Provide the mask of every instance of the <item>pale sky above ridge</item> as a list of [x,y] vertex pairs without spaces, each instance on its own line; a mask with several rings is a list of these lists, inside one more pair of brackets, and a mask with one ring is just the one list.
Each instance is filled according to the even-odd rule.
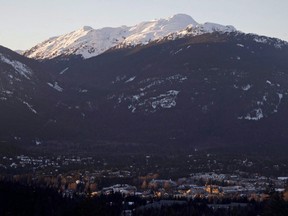
[[19,49],[28,49],[37,44],[51,37],[67,33],[85,26],[90,26],[95,29],[105,27],[115,27],[123,25],[131,26],[139,23],[145,21],[162,18],[166,18],[179,13],[184,13],[191,16],[197,23],[212,22],[227,25],[233,25],[237,29],[246,33],[255,33],[272,37],[276,37],[288,41],[288,0],[181,0],[177,1],[173,0],[80,0],[0,0],[0,45],[7,47],[14,50]]

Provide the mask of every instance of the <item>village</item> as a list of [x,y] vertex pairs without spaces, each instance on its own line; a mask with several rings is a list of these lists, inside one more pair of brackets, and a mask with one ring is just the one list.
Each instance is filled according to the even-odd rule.
[[[142,169],[131,166],[125,168],[127,169],[111,168],[104,159],[100,161],[92,157],[81,157],[55,156],[51,157],[18,155],[13,157],[2,156],[0,162],[0,169],[6,174],[0,176],[1,180],[9,180],[42,187],[56,188],[63,197],[86,196],[92,196],[108,195],[114,193],[120,193],[124,196],[137,196],[146,199],[193,199],[197,198],[204,199],[241,199],[262,201],[272,192],[284,193],[287,188],[288,177],[274,176],[264,176],[257,173],[248,173],[240,170],[236,170],[232,173],[221,173],[213,171],[191,173],[183,177],[165,179],[154,170],[148,173],[143,173]],[[144,167],[151,165],[151,156],[145,156],[145,160]],[[248,166],[252,166],[252,162],[243,161]],[[187,158],[191,158],[190,154]]]

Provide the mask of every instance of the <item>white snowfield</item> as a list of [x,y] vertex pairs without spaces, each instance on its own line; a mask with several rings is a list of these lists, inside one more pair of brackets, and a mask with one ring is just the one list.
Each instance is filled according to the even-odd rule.
[[51,38],[41,43],[26,51],[24,55],[31,58],[40,59],[50,59],[58,56],[75,54],[76,55],[82,55],[83,58],[90,58],[98,55],[113,47],[118,47],[133,46],[143,44],[143,45],[155,40],[159,40],[170,35],[181,36],[192,33],[198,35],[206,33],[210,33],[215,31],[226,32],[236,31],[235,27],[210,23],[200,24],[195,21],[192,17],[184,14],[178,14],[166,19],[161,19],[144,22],[131,27],[123,26],[114,28],[110,27],[99,29],[94,29],[91,27],[85,26],[77,30],[67,34]]

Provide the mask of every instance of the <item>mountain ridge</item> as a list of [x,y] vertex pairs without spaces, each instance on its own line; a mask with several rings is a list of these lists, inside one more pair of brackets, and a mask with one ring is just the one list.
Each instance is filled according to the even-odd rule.
[[[51,140],[59,143],[76,142],[80,143],[106,141],[129,143],[142,143],[144,148],[147,143],[165,148],[167,144],[172,144],[173,148],[192,148],[244,146],[276,148],[285,147],[288,133],[286,125],[288,114],[285,108],[288,103],[288,47],[287,42],[272,38],[233,31],[229,32],[214,31],[199,35],[188,27],[183,34],[179,32],[143,45],[116,47],[95,57],[86,59],[72,55],[39,61],[21,56],[3,48],[0,52],[5,58],[0,58],[1,96],[7,99],[0,100],[1,120],[1,139],[21,143],[51,143]],[[18,73],[12,63],[17,61],[31,68],[33,75],[28,79]],[[91,31],[87,26],[81,30]]]
[[108,50],[113,47],[135,46],[140,44],[144,45],[152,41],[158,40],[169,35],[183,30],[188,27],[193,29],[197,34],[210,33],[215,31],[226,32],[237,31],[233,26],[225,26],[218,24],[210,23],[198,24],[191,16],[184,14],[177,14],[173,16],[165,19],[160,19],[143,22],[130,27],[124,26],[112,28],[113,27],[107,27],[99,29],[94,29],[88,26],[84,26],[77,30],[57,37],[53,37],[39,44],[24,52],[24,55],[30,58],[41,59],[49,59],[64,55],[80,55],[84,58],[90,58],[98,55]]

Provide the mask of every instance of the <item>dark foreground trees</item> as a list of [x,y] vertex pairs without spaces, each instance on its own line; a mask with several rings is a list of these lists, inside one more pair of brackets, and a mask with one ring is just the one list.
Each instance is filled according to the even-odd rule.
[[17,183],[4,182],[0,182],[0,215],[3,216],[51,216],[71,216],[75,215],[75,216],[115,215],[121,215],[122,205],[122,196],[119,194],[113,194],[109,196],[102,196],[94,198],[78,197],[72,198],[63,198],[56,190],[47,188],[45,189],[41,188],[24,186]]
[[[149,200],[149,205],[145,200],[135,196],[125,197],[118,193],[107,195],[103,195],[96,197],[84,197],[64,198],[57,190],[49,188],[41,188],[34,186],[25,186],[18,183],[4,182],[0,182],[0,215],[3,216],[72,216],[84,216],[111,215],[115,216],[120,215],[124,215],[125,210],[133,215],[150,216],[156,215],[191,216],[196,216],[200,215],[210,216],[214,215],[219,216],[233,215],[238,216],[271,215],[280,216],[288,215],[288,203],[281,194],[273,193],[268,200],[261,202],[250,201],[245,207],[237,206],[226,208],[209,208],[206,202],[199,200],[193,200],[181,202],[176,202],[171,205],[152,205],[160,200]],[[129,203],[133,203],[133,205],[126,205]]]

